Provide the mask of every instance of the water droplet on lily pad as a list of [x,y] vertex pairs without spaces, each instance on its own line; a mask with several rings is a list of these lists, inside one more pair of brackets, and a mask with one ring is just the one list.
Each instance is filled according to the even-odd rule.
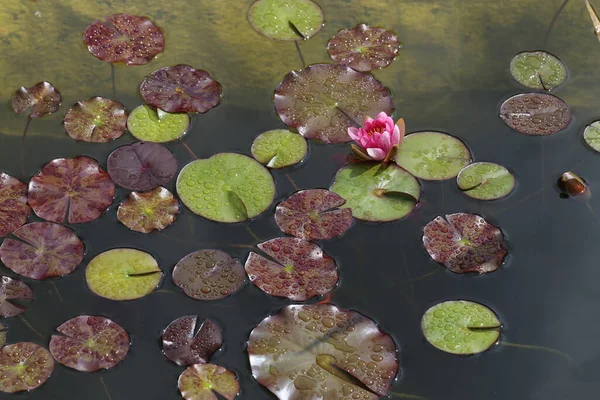
[[0,351],[0,392],[13,393],[23,391],[29,391],[35,389],[45,383],[54,370],[54,361],[49,351],[37,344],[28,342],[22,342],[4,346]]
[[[23,282],[6,276],[0,276],[0,317],[7,318],[19,315],[27,309],[14,301],[25,302],[33,299],[33,293],[30,287]],[[4,345],[5,339],[5,329],[0,323],[0,348]]]
[[0,173],[0,214],[3,218],[0,218],[0,237],[4,237],[17,229],[26,223],[28,218],[31,213],[31,209],[27,202],[27,185],[15,178],[5,173]]
[[118,206],[117,219],[130,229],[137,232],[146,233],[164,229],[174,222],[179,211],[179,203],[175,197],[165,187],[158,187],[149,192],[132,192],[127,199]]
[[566,128],[572,120],[572,115],[567,104],[561,99],[553,95],[542,93],[525,93],[513,96],[507,100],[501,105],[500,112],[500,116],[508,126],[518,132],[529,135],[549,135],[554,134]]
[[218,324],[209,319],[205,319],[200,325],[197,332],[195,332],[198,321],[198,317],[193,315],[178,318],[169,324],[162,334],[162,345],[164,355],[170,360],[181,366],[186,366],[207,363],[217,350],[222,346],[223,340],[222,329]]
[[493,200],[502,198],[510,194],[513,190],[516,182],[514,176],[504,167],[495,163],[485,162],[479,162],[468,165],[457,175],[457,183],[459,188],[468,196],[480,200]]
[[197,364],[188,367],[180,376],[178,382],[178,387],[184,400],[218,400],[215,392],[227,400],[233,400],[238,395],[240,388],[239,383],[235,374],[223,367],[212,364]]
[[151,107],[147,105],[142,105],[134,109],[127,120],[127,127],[133,136],[139,140],[147,142],[164,143],[173,141],[182,137],[188,132],[190,125],[190,118],[188,114],[184,113],[170,113],[164,112],[158,113]]
[[103,143],[109,142],[122,136],[126,129],[127,115],[125,111],[125,107],[122,103],[101,97],[93,97],[86,101],[79,101],[68,111],[64,118],[64,123],[65,129],[71,138],[84,142]]
[[567,79],[567,70],[563,63],[555,56],[549,53],[542,51],[529,51],[517,54],[512,60],[510,64],[510,72],[517,82],[529,88],[538,89],[551,90],[561,85]]
[[584,129],[583,137],[586,143],[595,151],[600,152],[600,121],[593,121],[590,125],[586,126],[585,131]]
[[259,135],[252,144],[251,151],[254,158],[262,164],[270,168],[277,169],[286,167],[300,163],[306,157],[308,150],[308,145],[305,138],[296,133],[281,129],[278,129],[265,132]]
[[62,98],[60,93],[51,83],[43,81],[45,82],[40,82],[30,88],[22,87],[17,90],[12,100],[12,107],[15,113],[22,113],[30,109],[31,109],[30,118],[38,118],[52,113],[56,111],[60,105]]
[[323,13],[319,5],[310,0],[257,0],[250,6],[247,16],[248,20],[254,29],[268,38],[279,40],[295,41],[303,39],[307,39],[317,34],[323,25]]

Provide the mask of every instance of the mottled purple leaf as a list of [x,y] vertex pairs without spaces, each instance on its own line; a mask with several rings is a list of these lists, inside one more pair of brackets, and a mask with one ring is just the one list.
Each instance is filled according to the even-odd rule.
[[507,125],[518,132],[525,134],[538,136],[543,135],[550,135],[558,132],[566,128],[572,120],[572,115],[566,103],[561,99],[553,95],[542,93],[525,93],[516,95],[508,99],[501,105],[500,112],[500,116]]
[[[240,388],[239,383],[235,374],[223,367],[212,364],[197,364],[188,367],[180,376],[178,382],[178,387],[184,400],[219,400],[224,397],[227,400],[233,400],[238,395]],[[217,397],[216,392],[222,397]]]
[[12,100],[12,108],[17,113],[22,113],[30,109],[31,109],[30,118],[35,118],[42,117],[48,114],[55,112],[58,108],[62,100],[60,92],[54,88],[52,84],[48,82],[40,82],[29,88],[22,87],[16,91],[15,95]]
[[35,389],[43,384],[51,375],[54,369],[54,361],[50,353],[44,348],[37,344],[28,342],[22,342],[9,345],[3,347],[0,352],[0,392],[13,393],[23,391],[29,391]]
[[[0,317],[5,317],[3,318],[12,317],[18,315],[25,311],[25,308],[13,302],[13,300],[28,301],[33,299],[33,293],[29,286],[23,282],[12,279],[6,276],[2,276],[0,279]],[[0,331],[4,328],[0,325]]]
[[68,112],[64,118],[64,125],[66,130],[70,137],[76,140],[88,142],[101,143],[109,142],[122,136],[125,131],[127,122],[127,115],[125,111],[125,107],[122,103],[112,100],[100,97],[93,97],[86,101],[77,102]]
[[15,178],[4,173],[0,173],[0,237],[4,237],[26,223],[27,219],[31,212],[31,209],[27,203],[27,185]]
[[223,342],[222,330],[219,325],[208,319],[204,320],[195,335],[194,333],[198,320],[198,316],[185,316],[177,319],[170,323],[163,332],[162,337],[163,354],[170,360],[181,366],[187,366],[195,364],[203,364],[209,362],[214,353],[220,348]]
[[165,187],[158,187],[149,192],[132,192],[127,199],[122,202],[119,207],[117,212],[117,216],[120,221],[131,230],[143,233],[149,233],[158,230],[164,229],[174,222],[179,211],[179,203],[175,197]]

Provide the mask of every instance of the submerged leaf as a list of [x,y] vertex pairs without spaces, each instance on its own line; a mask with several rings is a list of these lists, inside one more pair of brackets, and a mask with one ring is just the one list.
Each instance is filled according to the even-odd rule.
[[15,178],[5,173],[0,173],[0,237],[3,237],[11,233],[21,226],[25,224],[32,210],[27,203],[27,185]]
[[162,338],[163,354],[170,360],[181,366],[186,366],[207,363],[216,351],[221,347],[223,340],[222,331],[219,325],[209,319],[205,319],[200,326],[195,335],[194,333],[198,320],[198,316],[185,316],[177,319],[170,323],[167,328],[163,331]]
[[188,367],[180,376],[178,382],[178,387],[184,400],[216,400],[220,399],[215,395],[215,392],[227,400],[233,400],[239,392],[240,387],[237,378],[234,373],[220,366],[212,364],[197,364]]
[[173,114],[162,111],[158,112],[148,105],[142,105],[134,109],[127,120],[127,127],[133,136],[139,140],[149,142],[162,143],[171,142],[184,136],[188,131],[190,127],[190,116],[184,113],[175,113]]
[[0,351],[0,392],[13,393],[23,391],[29,391],[35,389],[45,383],[52,373],[54,369],[54,361],[50,353],[44,348],[37,344],[28,342],[22,342],[14,344],[6,345]]
[[513,96],[507,100],[501,105],[500,112],[500,116],[509,127],[520,133],[531,135],[549,135],[554,134],[566,128],[572,120],[572,115],[566,103],[561,99],[553,95],[542,93],[526,93]]
[[578,196],[584,194],[588,191],[588,186],[584,180],[576,174],[569,171],[562,174],[557,183],[560,190],[565,194],[569,196]]
[[262,164],[273,169],[277,169],[287,167],[299,163],[306,157],[308,150],[308,145],[305,139],[301,135],[287,130],[279,129],[265,132],[259,135],[252,143],[251,152],[254,158]]
[[479,162],[468,165],[457,175],[457,185],[467,196],[481,200],[493,200],[505,197],[511,193],[515,186],[515,177],[504,167],[495,163],[483,162]]
[[52,84],[48,82],[40,82],[29,88],[22,87],[16,91],[16,93],[12,100],[12,108],[17,113],[22,113],[30,109],[31,109],[30,118],[38,118],[55,112],[58,108],[62,99],[60,92],[56,90]]
[[112,100],[100,97],[93,97],[86,101],[77,102],[67,113],[64,118],[64,125],[67,132],[71,138],[85,142],[104,143],[117,139],[122,136],[126,129],[127,115],[125,111],[125,107],[122,103]]
[[[29,286],[23,282],[4,276],[0,276],[0,317],[6,318],[18,315],[25,311],[25,308],[13,302],[13,300],[28,301],[33,299],[33,293]],[[4,328],[0,323],[0,347],[4,346],[5,339]]]
[[583,135],[584,140],[594,151],[600,152],[600,121],[594,121],[585,128]]
[[531,52],[523,52],[516,55],[512,60],[510,66],[510,72],[517,82],[529,88],[538,89],[551,90],[561,85],[567,79],[567,72],[563,63],[555,56],[549,53],[542,51],[533,51]]
[[263,35],[271,39],[293,41],[307,39],[317,34],[324,24],[323,13],[319,5],[310,0],[257,0],[250,6],[247,16],[248,20],[254,29]]
[[164,187],[157,187],[151,191],[142,193],[132,192],[127,199],[120,204],[117,213],[117,219],[130,229],[137,232],[146,233],[164,229],[174,222],[179,211],[179,203],[175,197]]

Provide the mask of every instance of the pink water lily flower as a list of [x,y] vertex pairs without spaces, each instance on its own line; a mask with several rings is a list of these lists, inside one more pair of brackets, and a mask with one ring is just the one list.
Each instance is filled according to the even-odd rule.
[[380,112],[375,119],[368,117],[364,120],[362,127],[358,128],[352,127],[348,128],[348,134],[362,149],[352,148],[358,154],[374,160],[383,160],[388,161],[391,157],[393,151],[397,148],[404,138],[405,130],[404,119],[399,119],[395,125],[393,119],[384,112]]

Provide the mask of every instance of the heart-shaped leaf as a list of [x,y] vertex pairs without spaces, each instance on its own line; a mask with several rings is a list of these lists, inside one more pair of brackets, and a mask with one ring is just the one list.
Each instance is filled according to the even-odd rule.
[[293,41],[307,39],[317,34],[324,24],[322,10],[316,3],[310,0],[257,0],[250,6],[247,16],[248,20],[254,29],[263,35],[271,39]]
[[79,264],[83,261],[85,248],[83,243],[72,229],[51,222],[34,222],[23,226],[15,231],[13,235],[20,240],[6,238],[0,247],[0,257],[4,265],[16,273],[32,279],[45,279],[56,276],[63,276],[72,273]]
[[228,400],[233,400],[239,392],[240,387],[236,375],[232,372],[220,366],[211,364],[197,364],[188,367],[180,376],[178,382],[178,387],[184,400],[219,400],[215,393]]
[[467,166],[457,175],[457,186],[468,196],[480,200],[493,200],[502,198],[508,195],[513,191],[516,182],[514,176],[504,167],[495,163],[483,162],[478,162]]
[[126,129],[127,115],[125,111],[125,107],[122,103],[112,100],[100,97],[93,97],[86,101],[77,102],[67,113],[64,118],[64,125],[66,130],[70,137],[76,140],[87,142],[104,143],[117,139],[122,136]]
[[45,383],[52,373],[54,369],[54,361],[50,353],[44,348],[37,344],[28,342],[22,342],[4,346],[0,351],[0,392],[13,393],[23,391],[29,391],[35,389]]
[[213,355],[221,346],[223,342],[222,331],[219,325],[209,319],[205,319],[200,326],[197,332],[194,334],[198,320],[198,316],[185,316],[177,319],[170,323],[167,328],[163,331],[162,338],[163,354],[170,360],[181,366],[186,366],[207,363]]
[[509,127],[520,133],[537,136],[554,134],[566,128],[572,120],[572,115],[567,104],[561,99],[553,95],[542,93],[527,93],[516,95],[508,99],[501,105],[500,112],[500,116]]
[[600,152],[600,121],[594,121],[585,128],[583,135],[585,141],[594,151]]
[[[25,308],[13,302],[14,300],[25,301],[29,301],[33,299],[33,293],[29,286],[23,282],[5,276],[1,276],[0,279],[0,317],[6,318],[16,316],[25,311]],[[4,333],[4,327],[0,325],[0,333]],[[1,348],[4,344],[1,339],[0,341],[0,346]],[[2,338],[5,342],[5,334],[3,334]]]
[[126,200],[122,202],[118,208],[117,217],[120,221],[131,230],[143,233],[149,233],[158,230],[164,229],[174,222],[179,211],[179,203],[175,197],[164,187],[157,187],[151,191],[142,193],[132,192]]
[[26,223],[27,219],[31,213],[31,209],[27,203],[27,185],[15,178],[4,173],[0,173],[0,237],[4,237]]
[[40,82],[30,88],[22,87],[17,90],[15,95],[12,100],[12,108],[17,113],[22,113],[30,109],[31,109],[30,118],[38,118],[52,113],[56,111],[60,105],[62,98],[60,92],[54,88],[52,84],[48,82]]
[[277,169],[287,167],[299,163],[306,157],[308,150],[308,144],[304,138],[296,133],[281,129],[278,129],[265,132],[259,135],[252,143],[251,152],[254,158],[262,164],[273,169]]
[[190,127],[190,115],[183,113],[168,113],[161,110],[155,110],[151,107],[147,105],[142,105],[134,109],[127,120],[127,127],[133,136],[139,140],[147,142],[164,143],[173,141],[181,138],[187,133]]
[[534,89],[538,89],[551,90],[561,85],[567,78],[567,71],[563,63],[555,56],[549,53],[542,51],[533,51],[529,52],[523,52],[516,55],[512,60],[510,66],[510,71],[515,80],[524,86]]

